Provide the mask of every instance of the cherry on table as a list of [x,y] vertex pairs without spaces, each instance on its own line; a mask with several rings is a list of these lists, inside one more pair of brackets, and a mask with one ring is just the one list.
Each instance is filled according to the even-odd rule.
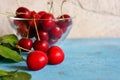
[[46,66],[48,62],[48,58],[46,54],[44,52],[40,51],[32,51],[34,52],[30,52],[27,57],[27,62],[26,60],[27,65],[30,70],[40,70]]
[[54,65],[55,65],[59,64],[63,62],[65,56],[63,51],[60,47],[56,46],[51,46],[53,47],[50,47],[47,54],[48,58],[48,63]]

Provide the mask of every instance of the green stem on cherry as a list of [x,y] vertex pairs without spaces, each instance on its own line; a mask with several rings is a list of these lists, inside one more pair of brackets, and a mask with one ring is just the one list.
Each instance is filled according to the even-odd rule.
[[34,19],[35,28],[37,35],[38,41],[40,41],[40,39],[37,26],[35,18]]

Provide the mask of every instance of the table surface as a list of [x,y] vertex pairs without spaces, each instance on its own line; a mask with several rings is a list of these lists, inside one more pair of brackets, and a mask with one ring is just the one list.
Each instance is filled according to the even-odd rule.
[[65,58],[64,62],[58,65],[47,65],[44,69],[37,71],[31,71],[27,70],[25,62],[15,63],[10,64],[4,63],[0,63],[0,69],[12,70],[16,70],[16,69],[28,72],[28,73],[32,74],[32,80],[120,80],[120,38],[106,38],[102,39],[66,39],[62,45],[59,46],[64,50],[65,54]]

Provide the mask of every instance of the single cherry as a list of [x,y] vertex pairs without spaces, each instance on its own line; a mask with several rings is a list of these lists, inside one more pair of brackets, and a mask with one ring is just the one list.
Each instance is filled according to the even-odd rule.
[[31,16],[31,12],[29,11],[30,10],[24,7],[19,7],[16,11],[16,16],[19,18],[30,18]]
[[49,38],[49,35],[47,31],[41,30],[38,31],[40,39],[41,40],[46,40],[46,42]]
[[63,62],[65,56],[63,51],[60,47],[56,46],[53,46],[49,48],[47,56],[48,56],[48,63],[54,65],[59,64]]
[[41,11],[37,13],[42,17],[45,13],[46,15],[46,12],[45,11]]
[[[38,25],[38,22],[40,18],[40,15],[36,13],[36,15],[35,13],[32,19],[32,20],[29,21],[29,25],[33,28],[35,28],[35,23],[36,21],[36,25]],[[35,18],[35,21],[34,20]]]
[[29,31],[27,26],[28,25],[24,23],[26,22],[22,22],[18,24],[20,25],[17,26],[18,35],[19,34],[24,37],[26,37]]
[[33,43],[31,39],[23,38],[21,38],[18,43],[19,46],[25,49],[30,50],[32,47]]
[[33,18],[36,13],[35,11],[31,11],[31,18]]
[[67,14],[64,14],[57,18],[58,19],[62,19],[60,20],[59,20],[55,23],[60,27],[69,27],[72,23],[71,17]]
[[44,30],[48,31],[52,29],[52,27],[53,29],[55,25],[54,16],[52,14],[48,13],[45,14],[41,17],[42,21],[43,22],[41,22]]
[[44,52],[40,51],[32,51],[34,52],[30,52],[27,57],[27,62],[26,60],[28,68],[31,70],[40,70],[46,66],[48,62],[48,58],[46,54]]
[[55,44],[58,40],[57,38],[49,38],[48,43],[49,41],[50,46],[51,45]]
[[33,46],[34,50],[39,50],[40,51],[47,52],[47,51],[49,48],[49,43],[45,40],[39,40],[41,41],[37,40],[33,43]]
[[59,27],[57,26],[53,28],[50,32],[50,37],[57,38],[61,38],[61,37],[63,33],[62,29]]

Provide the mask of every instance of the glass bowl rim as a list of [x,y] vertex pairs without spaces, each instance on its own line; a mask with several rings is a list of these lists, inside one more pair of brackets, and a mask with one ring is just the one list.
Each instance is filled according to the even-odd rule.
[[[13,17],[8,17],[9,19],[18,20],[35,20],[33,19],[35,18],[28,18],[30,19],[26,18],[18,18],[11,16]],[[66,18],[60,19],[54,18],[56,19],[49,19],[51,20],[57,21],[60,20],[71,20],[75,17],[70,17],[72,18]],[[49,20],[47,19],[35,19],[36,20]]]

